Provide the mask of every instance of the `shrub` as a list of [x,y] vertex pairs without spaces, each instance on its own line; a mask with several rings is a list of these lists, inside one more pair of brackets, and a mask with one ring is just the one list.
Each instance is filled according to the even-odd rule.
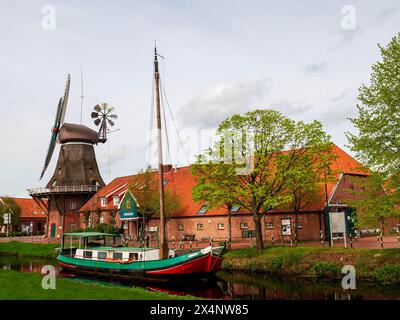
[[281,257],[276,257],[272,259],[271,259],[269,263],[269,268],[271,271],[276,272],[280,270],[282,268],[283,262]]
[[123,232],[122,228],[119,228],[114,225],[110,224],[103,223],[99,223],[94,227],[88,227],[85,229],[78,228],[72,231],[75,232],[98,232],[114,234],[122,234]]
[[312,270],[317,276],[322,277],[336,277],[340,275],[341,271],[340,267],[337,265],[332,263],[326,262],[317,262],[312,266]]
[[378,281],[384,284],[399,284],[400,282],[400,265],[398,264],[392,265],[394,264],[389,264],[378,268],[375,272],[375,276]]

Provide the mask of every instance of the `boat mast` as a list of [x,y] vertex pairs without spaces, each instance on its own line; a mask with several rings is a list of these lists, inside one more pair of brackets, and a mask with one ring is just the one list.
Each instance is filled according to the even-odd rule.
[[161,118],[160,103],[160,83],[159,85],[160,78],[158,68],[158,63],[156,45],[154,51],[154,75],[156,87],[156,106],[157,128],[157,135],[158,157],[159,186],[160,215],[159,245],[160,255],[160,259],[168,259],[168,245],[166,231],[165,206],[164,208],[164,194],[163,171],[162,144]]

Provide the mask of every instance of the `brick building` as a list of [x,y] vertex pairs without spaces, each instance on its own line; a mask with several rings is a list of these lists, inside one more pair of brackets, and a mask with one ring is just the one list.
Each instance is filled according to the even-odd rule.
[[[21,208],[21,212],[18,225],[13,227],[12,232],[22,232],[31,235],[37,235],[44,234],[46,227],[47,216],[45,211],[31,198],[13,198],[18,206]],[[7,227],[8,226],[4,225],[0,227],[0,233],[7,233]],[[0,205],[2,201],[0,197]]]
[[[175,168],[166,164],[164,174],[164,181],[165,189],[177,194],[181,203],[181,207],[179,211],[173,213],[168,217],[167,232],[169,239],[181,240],[185,236],[194,236],[198,239],[203,239],[226,240],[228,236],[228,217],[226,208],[208,208],[207,204],[195,202],[192,198],[192,189],[196,183],[190,171],[190,167]],[[330,212],[344,212],[349,210],[348,201],[354,199],[354,194],[349,190],[360,190],[357,181],[368,176],[368,172],[362,168],[362,165],[338,147],[333,144],[333,151],[337,157],[330,167],[337,173],[333,180],[329,180],[321,186],[318,198],[302,208],[299,214],[299,240],[320,240],[321,230],[324,236],[326,228],[324,210],[327,198]],[[139,216],[134,218],[121,220],[118,213],[120,202],[134,176],[118,177],[103,188],[80,210],[81,216],[81,227],[86,227],[84,215],[91,217],[90,222],[94,223],[103,222],[107,223],[112,222],[119,226],[123,226],[125,233],[137,237],[139,230],[144,227],[154,240],[159,222],[157,217],[153,217],[143,223],[144,219],[140,217],[140,202],[139,205]],[[269,240],[274,236],[275,240],[289,240],[294,238],[294,213],[289,209],[282,207],[266,213],[262,222],[263,238]],[[234,241],[256,235],[252,214],[240,207],[234,207],[232,215],[232,237]]]

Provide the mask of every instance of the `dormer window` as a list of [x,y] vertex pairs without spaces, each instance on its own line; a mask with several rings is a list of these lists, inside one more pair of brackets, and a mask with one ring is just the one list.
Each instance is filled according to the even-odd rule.
[[233,213],[237,213],[240,209],[241,207],[238,205],[233,205],[231,209],[232,214]]
[[107,201],[106,197],[102,197],[101,200],[101,206],[104,206],[102,207],[107,206]]
[[207,205],[203,205],[198,211],[197,213],[200,214],[205,214],[208,210],[209,206]]
[[113,196],[113,204],[116,206],[120,205],[119,204],[119,196]]

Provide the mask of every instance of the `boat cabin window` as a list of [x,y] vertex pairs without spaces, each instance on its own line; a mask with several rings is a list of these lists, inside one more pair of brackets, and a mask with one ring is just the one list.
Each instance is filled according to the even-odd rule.
[[107,257],[107,252],[98,252],[97,257],[99,259],[106,259]]
[[113,259],[122,259],[122,252],[114,252],[113,255]]
[[129,253],[129,259],[132,260],[133,259],[134,260],[138,260],[138,253]]
[[86,258],[92,258],[93,252],[91,251],[84,251],[83,253],[83,257]]

